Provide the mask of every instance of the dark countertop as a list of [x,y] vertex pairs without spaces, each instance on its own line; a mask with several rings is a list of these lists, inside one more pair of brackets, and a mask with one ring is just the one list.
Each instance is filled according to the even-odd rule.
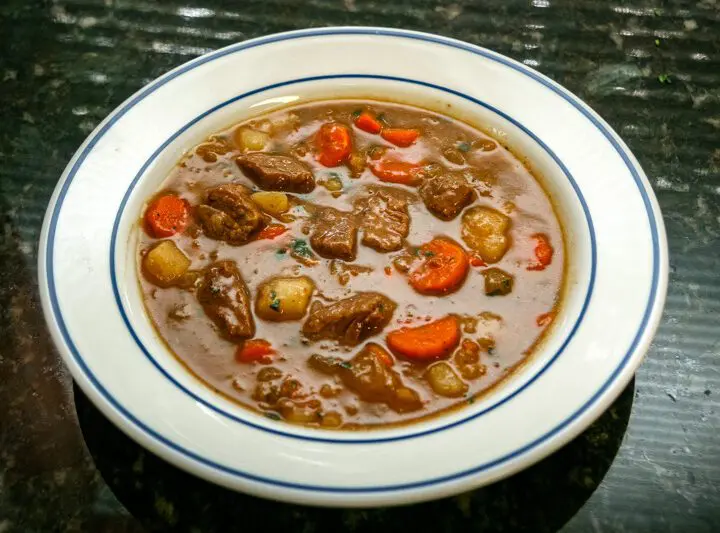
[[[567,0],[456,0],[449,4],[432,0],[367,1],[217,0],[1,0],[0,5],[0,532],[279,531],[397,531],[410,527],[421,531],[634,532],[720,532],[720,1],[716,0]],[[309,509],[257,500],[208,485],[147,454],[106,421],[74,386],[49,339],[37,295],[37,244],[44,209],[63,168],[83,139],[110,110],[148,81],[198,54],[250,37],[302,27],[342,24],[393,26],[434,32],[481,44],[531,65],[580,95],[622,135],[645,168],[664,211],[671,251],[668,303],[658,335],[634,381],[610,410],[582,436],[540,464],[510,479],[466,495],[428,504],[387,510],[352,511]]]

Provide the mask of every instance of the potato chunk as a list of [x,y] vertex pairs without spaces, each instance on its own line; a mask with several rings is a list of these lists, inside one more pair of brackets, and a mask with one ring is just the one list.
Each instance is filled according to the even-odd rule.
[[163,240],[151,248],[146,254],[142,262],[142,267],[147,278],[153,283],[162,287],[168,287],[179,281],[188,269],[191,263],[191,261],[177,246],[173,240]]
[[469,208],[462,216],[462,238],[467,245],[478,253],[486,263],[496,263],[503,257],[508,248],[510,240],[508,234],[510,223],[510,218],[493,208],[481,206]]
[[240,147],[241,149],[249,151],[259,151],[264,149],[271,137],[266,133],[246,128],[241,128],[236,134],[236,142]]
[[280,192],[263,192],[265,191],[251,194],[251,199],[259,206],[261,210],[273,216],[278,216],[287,212],[289,208],[289,202],[287,194]]
[[438,362],[429,367],[425,374],[426,379],[437,394],[447,397],[458,397],[464,395],[468,389],[468,385],[461,379],[447,362]]
[[256,314],[263,319],[273,321],[285,321],[301,319],[305,315],[310,299],[315,287],[313,281],[304,276],[302,277],[274,278],[263,283],[259,288],[256,303]]

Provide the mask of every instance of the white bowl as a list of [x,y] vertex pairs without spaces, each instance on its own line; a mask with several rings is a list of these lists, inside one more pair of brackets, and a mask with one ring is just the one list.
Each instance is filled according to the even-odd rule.
[[[233,45],[190,61],[147,85],[112,112],[84,142],[66,169],[48,207],[41,238],[39,264],[42,301],[53,338],[78,384],[107,417],[143,446],[177,466],[220,485],[269,498],[316,505],[343,506],[393,505],[441,497],[487,484],[527,467],[566,443],[596,419],[625,387],[646,352],[661,315],[667,284],[667,244],[659,208],[641,167],[615,132],[575,95],[528,67],[486,49],[434,35],[380,28],[324,28],[274,35]],[[565,302],[549,337],[527,365],[490,395],[447,415],[398,428],[351,432],[309,429],[270,420],[219,397],[184,370],[157,337],[142,307],[134,262],[136,227],[143,200],[153,193],[182,154],[211,133],[249,116],[302,99],[345,96],[386,98],[443,110],[490,128],[531,161],[557,205],[566,230],[568,273]]]

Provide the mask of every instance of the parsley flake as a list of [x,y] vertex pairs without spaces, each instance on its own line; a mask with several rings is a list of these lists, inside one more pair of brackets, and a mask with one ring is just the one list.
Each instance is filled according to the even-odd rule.
[[672,81],[668,74],[667,74],[663,73],[665,74],[660,74],[658,77],[658,81],[663,84],[668,84],[672,83]]
[[294,239],[291,245],[291,247],[294,253],[302,257],[310,257],[313,255],[305,239]]
[[348,361],[343,361],[339,363],[339,366],[346,369],[351,369],[353,364]]
[[458,150],[462,152],[469,152],[471,148],[471,144],[463,141],[464,142],[459,142],[457,145]]
[[271,290],[270,295],[271,302],[269,305],[270,308],[277,312],[279,312],[281,303],[279,298],[277,298],[277,293],[273,290]]

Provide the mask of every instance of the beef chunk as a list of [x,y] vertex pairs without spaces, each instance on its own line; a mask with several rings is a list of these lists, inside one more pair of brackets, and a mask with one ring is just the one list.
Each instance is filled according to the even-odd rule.
[[253,337],[255,332],[255,325],[250,309],[250,294],[235,263],[231,261],[220,261],[209,266],[205,269],[197,292],[197,297],[208,317],[212,319],[225,337],[233,341],[237,341]]
[[399,374],[391,369],[392,357],[383,348],[371,342],[349,361],[345,361],[339,358],[325,357],[315,354],[310,357],[309,366],[323,373],[340,377],[344,385],[355,392],[364,401],[371,402],[384,403],[397,412],[404,412],[416,410],[422,408],[422,402],[417,392],[404,385]]
[[420,195],[429,211],[444,220],[452,220],[468,205],[475,199],[475,192],[462,175],[448,172],[426,179],[419,188]]
[[266,218],[255,203],[250,198],[250,190],[243,185],[230,183],[209,189],[206,195],[205,202],[196,207],[196,213],[206,236],[215,239],[225,241],[233,245],[239,245],[245,243],[266,224]]
[[380,332],[390,321],[396,307],[395,303],[383,294],[371,292],[357,294],[353,296],[328,305],[324,305],[316,301],[311,307],[309,316],[304,325],[302,331],[305,336],[312,340],[323,339],[333,339],[344,345],[354,346],[371,336]]
[[310,238],[310,242],[314,250],[320,255],[327,258],[336,258],[348,261],[354,261],[356,254],[357,232],[357,225],[352,214],[338,211],[332,208],[319,209],[314,220],[313,232]]
[[398,250],[402,247],[403,241],[409,233],[410,218],[408,213],[407,202],[401,195],[396,194],[390,189],[376,189],[368,196],[360,198],[355,202],[355,207],[360,223],[360,229],[363,233],[361,241],[363,245],[371,247],[380,252],[386,252]]
[[236,161],[239,167],[254,181],[262,188],[267,190],[284,191],[299,193],[310,193],[315,187],[315,181],[311,170],[302,162],[294,157],[275,154],[259,153],[252,153],[238,157]]
[[482,272],[485,282],[485,294],[489,296],[507,295],[512,291],[514,280],[513,276],[501,269],[493,267],[485,270]]

